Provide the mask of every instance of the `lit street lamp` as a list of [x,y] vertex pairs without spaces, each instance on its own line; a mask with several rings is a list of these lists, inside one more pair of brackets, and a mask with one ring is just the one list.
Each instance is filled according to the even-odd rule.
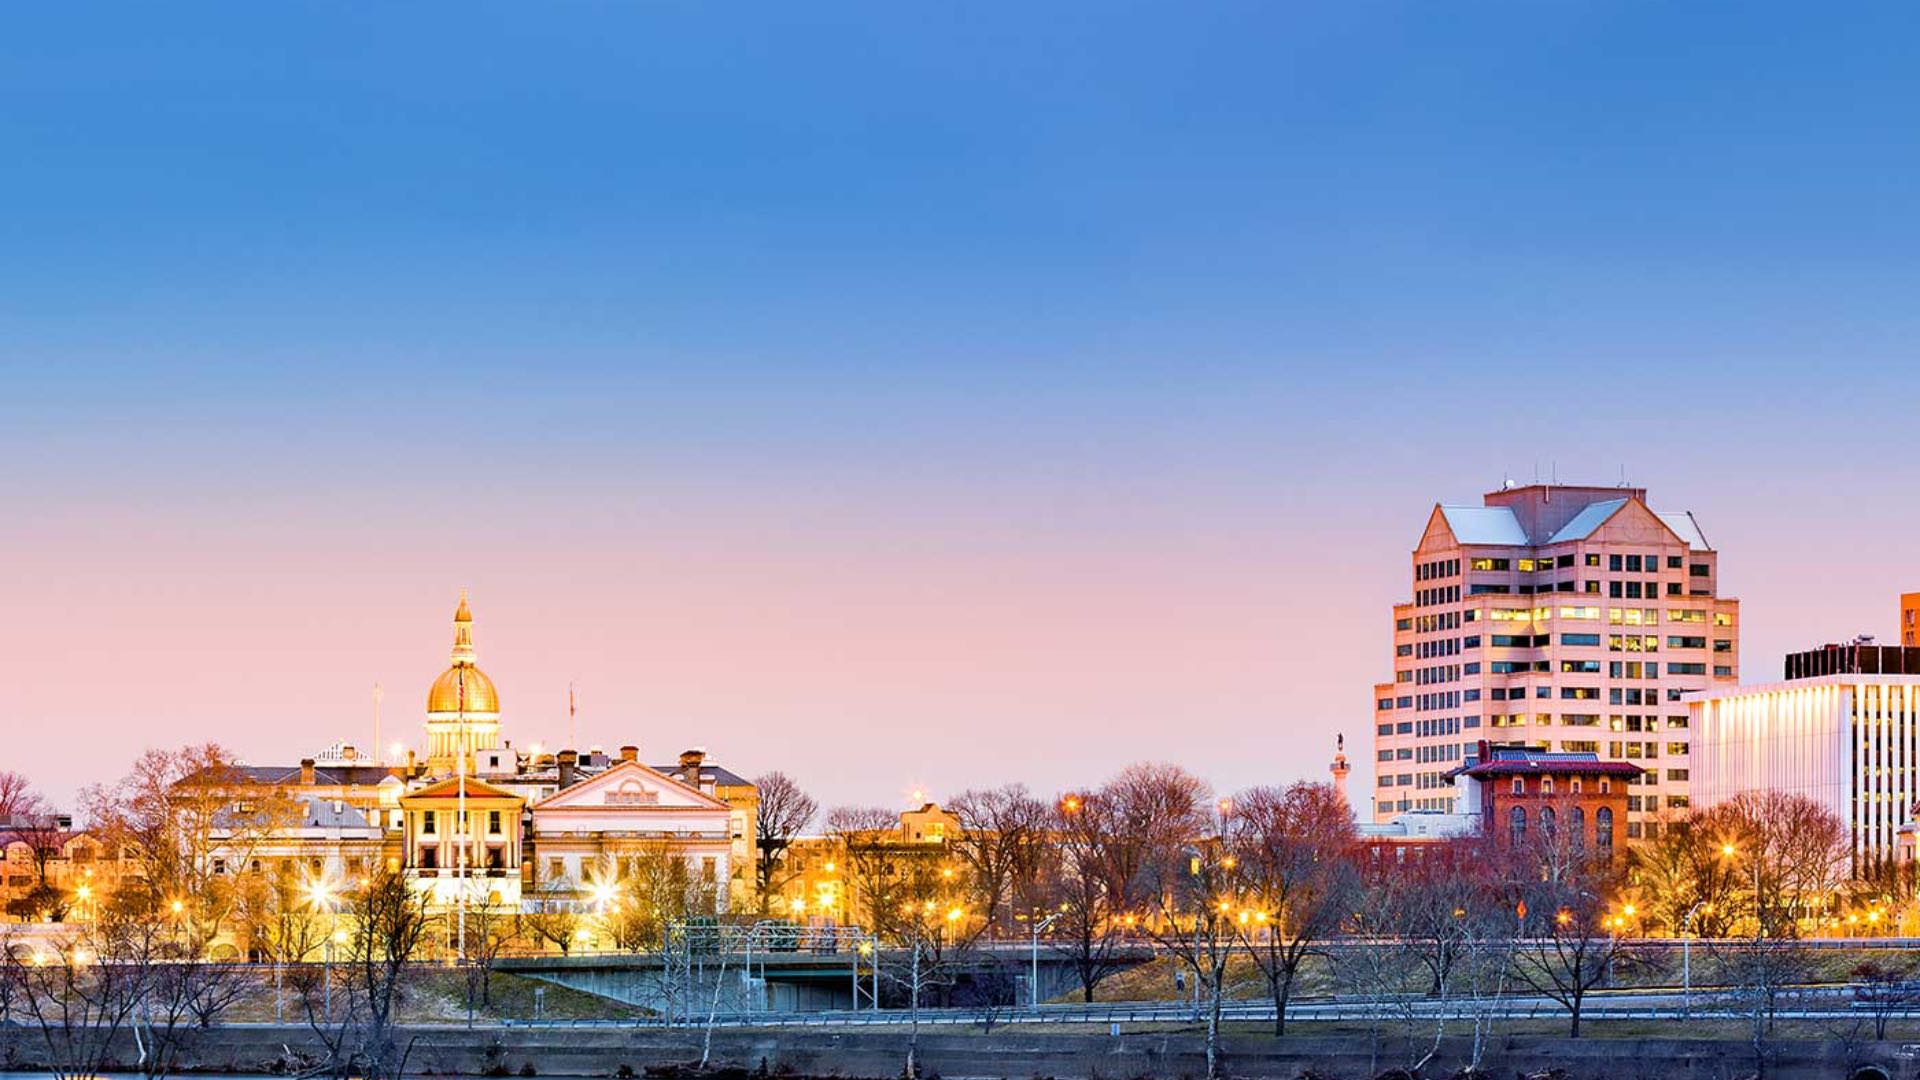
[[333,961],[335,943],[341,936],[338,928],[334,905],[334,897],[324,880],[315,880],[308,885],[309,900],[316,909],[324,910],[335,917],[331,920],[323,951],[323,1021],[331,1021],[331,969]]
[[1049,928],[1062,914],[1056,912],[1031,924],[1032,942],[1030,977],[1030,1004],[1037,1012],[1038,1006],[1038,944],[1040,934]]

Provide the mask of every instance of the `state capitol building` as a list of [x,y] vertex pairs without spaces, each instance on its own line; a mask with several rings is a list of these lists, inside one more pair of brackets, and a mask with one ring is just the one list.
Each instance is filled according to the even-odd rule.
[[381,864],[404,873],[435,909],[462,904],[512,912],[530,903],[577,902],[597,883],[617,878],[634,859],[664,855],[685,860],[691,879],[711,886],[719,910],[749,901],[753,886],[755,789],[751,782],[706,760],[702,749],[687,749],[671,764],[645,764],[632,744],[612,755],[596,750],[525,751],[501,740],[501,699],[492,681],[477,664],[472,615],[464,595],[455,614],[451,662],[429,687],[426,704],[427,754],[384,763],[343,745],[292,766],[239,766],[236,818],[248,811],[247,793],[292,804],[291,822],[245,848],[246,866],[220,868],[226,872],[293,866],[309,879],[353,883]]

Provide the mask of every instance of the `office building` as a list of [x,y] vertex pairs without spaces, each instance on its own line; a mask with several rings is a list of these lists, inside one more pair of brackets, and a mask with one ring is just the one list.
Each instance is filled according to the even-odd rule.
[[1895,856],[1900,832],[1920,797],[1920,649],[1855,642],[1788,655],[1783,681],[1714,691],[1689,701],[1696,801],[1705,808],[1749,791],[1778,791],[1803,795],[1826,807],[1847,824],[1856,862]]
[[1410,558],[1411,600],[1393,607],[1394,679],[1376,686],[1376,778],[1370,816],[1381,823],[1407,811],[1462,812],[1460,791],[1447,774],[1465,763],[1479,740],[1542,752],[1593,754],[1599,761],[1630,761],[1644,770],[1630,783],[1624,839],[1637,838],[1665,810],[1686,808],[1691,797],[1687,694],[1738,683],[1738,602],[1718,595],[1719,557],[1692,513],[1653,511],[1642,488],[1536,484],[1488,492],[1479,506],[1436,505]]

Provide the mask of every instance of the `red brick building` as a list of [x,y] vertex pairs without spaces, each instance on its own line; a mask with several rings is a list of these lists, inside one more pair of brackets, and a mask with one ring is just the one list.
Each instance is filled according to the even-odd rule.
[[1602,761],[1596,753],[1553,753],[1521,747],[1502,747],[1481,739],[1474,758],[1446,775],[1465,781],[1467,811],[1480,815],[1485,835],[1514,846],[1542,839],[1565,837],[1575,846],[1598,852],[1622,852],[1628,802],[1628,784],[1644,771],[1628,761]]

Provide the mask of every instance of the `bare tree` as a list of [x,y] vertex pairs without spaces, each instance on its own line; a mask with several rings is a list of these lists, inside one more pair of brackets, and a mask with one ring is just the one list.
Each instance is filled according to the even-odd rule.
[[433,924],[421,895],[412,889],[402,873],[382,867],[352,899],[352,917],[343,921],[350,930],[339,977],[330,982],[312,977],[312,967],[303,968],[296,980],[309,1025],[328,1051],[327,1071],[335,1077],[361,1076],[371,1080],[395,1080],[404,1074],[408,1050],[396,1041],[396,1021],[403,973],[429,937]]
[[1746,1015],[1755,1076],[1765,1076],[1769,1062],[1775,1019],[1782,991],[1808,980],[1816,964],[1813,955],[1792,938],[1755,936],[1714,942],[1710,951],[1734,1007]]
[[1920,981],[1916,981],[1916,965],[1911,959],[1900,958],[1889,961],[1870,959],[1862,961],[1851,970],[1850,976],[1857,986],[1853,999],[1871,1012],[1876,1040],[1885,1040],[1888,1021],[1895,1015],[1911,1011],[1920,1001]]
[[1789,938],[1798,936],[1800,920],[1818,916],[1848,879],[1850,846],[1846,825],[1833,812],[1801,794],[1769,790],[1744,792],[1705,811],[1696,825],[1717,841],[1716,853],[1731,881],[1727,906],[1745,912],[1737,931],[1761,938]]
[[573,885],[565,876],[537,881],[516,917],[518,935],[530,941],[550,943],[564,955],[570,952],[582,927],[583,919]]
[[68,906],[67,897],[49,883],[47,872],[50,861],[60,855],[67,832],[61,825],[59,816],[22,773],[0,770],[0,859],[9,846],[17,844],[25,848],[32,865],[32,881],[25,893],[11,899],[8,904],[9,913],[29,920],[64,919]]
[[44,800],[33,788],[30,781],[23,773],[7,770],[0,770],[0,826],[15,816],[29,816],[45,812]]
[[774,771],[762,775],[754,781],[759,801],[755,823],[756,849],[755,882],[759,911],[767,913],[769,904],[791,876],[787,870],[787,850],[795,838],[804,833],[819,812],[817,801],[802,790],[796,782],[782,772]]
[[283,863],[267,872],[236,875],[232,885],[232,925],[245,938],[249,952],[283,965],[301,963],[317,955],[325,945],[332,921],[326,911],[316,902],[310,889],[300,883],[291,867]]
[[903,895],[901,865],[917,860],[913,854],[899,851],[896,816],[881,807],[843,806],[830,810],[823,825],[837,843],[841,852],[842,874],[850,920],[869,922],[876,933],[882,932],[885,916],[907,901]]
[[213,743],[173,750],[148,750],[137,759],[129,773],[110,787],[92,787],[82,794],[89,818],[110,849],[130,853],[138,872],[121,883],[121,891],[143,893],[123,901],[156,913],[180,905],[175,921],[185,933],[189,948],[197,955],[221,933],[239,902],[233,875],[254,865],[263,846],[299,819],[299,805],[281,786],[256,784],[229,752]]
[[1377,1072],[1386,1021],[1397,1020],[1410,1047],[1420,1018],[1411,989],[1427,983],[1426,965],[1404,936],[1411,895],[1420,891],[1424,883],[1420,871],[1427,857],[1446,850],[1362,847],[1358,861],[1358,891],[1348,928],[1355,939],[1334,955],[1332,969],[1338,987],[1346,994],[1372,1003],[1366,1015],[1370,1054],[1369,1073]]
[[64,921],[73,906],[73,894],[56,886],[49,878],[50,863],[62,855],[70,834],[60,823],[60,817],[48,808],[18,812],[0,837],[0,844],[16,844],[25,849],[32,868],[32,881],[27,892],[9,901],[9,912],[29,920]]
[[1723,855],[1723,846],[1733,838],[1718,835],[1718,814],[1711,817],[1700,811],[1669,812],[1658,823],[1658,828],[1628,850],[1629,864],[1647,923],[1674,936],[1709,938],[1724,936],[1740,914],[1751,887],[1735,862]]
[[1236,918],[1241,940],[1266,982],[1275,1007],[1274,1034],[1285,1035],[1288,1004],[1303,966],[1342,926],[1350,914],[1357,883],[1351,858],[1356,835],[1352,812],[1343,796],[1330,784],[1302,782],[1283,789],[1262,787],[1243,792],[1231,799],[1232,814],[1227,818],[1227,849],[1238,862],[1238,882],[1249,908]]
[[3,959],[21,990],[16,1011],[26,1015],[38,1030],[50,1070],[60,1080],[80,1080],[98,1076],[111,1066],[114,1042],[140,998],[143,969],[100,947],[111,940],[91,931],[43,940],[26,956],[11,950]]
[[1514,957],[1515,975],[1530,988],[1562,1005],[1569,1013],[1569,1037],[1579,1038],[1586,997],[1610,978],[1616,966],[1636,962],[1623,937],[1626,931],[1614,902],[1608,899],[1618,887],[1619,877],[1609,858],[1597,856],[1573,862],[1545,880],[1528,884],[1524,891],[1526,936]]
[[1046,854],[1048,807],[1022,784],[1011,784],[996,788],[968,790],[954,797],[947,806],[959,821],[961,835],[949,841],[949,847],[968,871],[979,914],[989,928],[1008,929],[1013,914],[1031,915],[1037,898],[1035,885]]
[[665,946],[668,927],[702,917],[711,919],[717,912],[717,885],[699,880],[684,858],[662,842],[650,842],[603,867],[600,880],[612,885],[611,896],[599,917],[600,926],[616,947],[632,952],[656,950]]
[[1243,885],[1238,860],[1226,840],[1231,807],[1222,803],[1218,815],[1207,812],[1208,790],[1203,782],[1174,766],[1131,766],[1103,789],[1103,798],[1116,800],[1131,835],[1153,837],[1142,856],[1134,892],[1149,905],[1140,926],[1193,977],[1203,1000],[1207,1073],[1210,1080],[1224,1074],[1220,1029],[1225,998],[1227,965],[1238,944]]
[[1130,891],[1117,891],[1109,867],[1120,861],[1112,849],[1134,841],[1116,834],[1118,815],[1110,811],[1101,795],[1084,796],[1070,793],[1057,798],[1051,818],[1052,852],[1040,875],[1041,886],[1052,923],[1047,941],[1049,948],[1073,965],[1085,1002],[1093,1002],[1098,983],[1125,966],[1121,952],[1130,923],[1137,927],[1137,915],[1130,911],[1133,898]]
[[491,978],[500,957],[522,941],[522,927],[517,909],[511,912],[504,906],[492,903],[480,903],[469,908],[467,951],[469,962],[469,1013],[476,1007],[491,1008]]
[[909,932],[900,949],[885,960],[877,952],[875,959],[882,978],[906,997],[909,1029],[902,1074],[903,1080],[916,1080],[920,1077],[919,1040],[922,1005],[938,991],[944,991],[950,985],[948,968],[933,959],[927,942],[921,939],[914,930]]
[[127,971],[129,985],[135,986],[135,1001],[127,1020],[140,1054],[140,1068],[147,1077],[159,1077],[174,1071],[181,1053],[196,1034],[212,1025],[224,1012],[254,988],[256,980],[242,966],[212,962],[187,953],[182,938],[144,912],[130,913],[110,906],[90,929],[103,954]]

